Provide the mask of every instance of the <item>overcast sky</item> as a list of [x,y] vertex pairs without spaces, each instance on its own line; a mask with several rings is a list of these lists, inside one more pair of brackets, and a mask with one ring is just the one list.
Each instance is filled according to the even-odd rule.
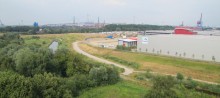
[[40,25],[44,24],[65,23],[73,23],[73,17],[75,16],[77,22],[84,22],[88,21],[93,22],[97,22],[98,17],[100,17],[100,22],[106,21],[106,23],[129,23],[144,24],[167,25],[180,25],[183,20],[185,25],[195,26],[200,17],[200,14],[203,13],[203,21],[204,25],[209,26],[220,26],[220,0],[0,0],[0,20],[6,25],[16,25],[21,24],[28,25],[32,25],[34,21],[38,21]]

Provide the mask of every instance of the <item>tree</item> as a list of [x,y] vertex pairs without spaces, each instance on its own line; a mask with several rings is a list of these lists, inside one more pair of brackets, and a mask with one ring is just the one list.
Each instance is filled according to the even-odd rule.
[[167,77],[163,76],[159,76],[154,79],[154,84],[152,88],[149,93],[146,93],[148,94],[144,97],[149,98],[177,98],[177,96],[176,92],[172,89],[176,83],[176,82],[172,76],[165,76]]
[[16,71],[21,74],[27,76],[32,76],[39,73],[50,72],[55,72],[56,68],[51,63],[52,56],[52,52],[47,49],[40,48],[33,50],[32,50],[29,48],[24,48],[17,51],[14,56],[14,59],[16,67]]
[[94,80],[95,84],[99,85],[103,84],[107,84],[108,76],[107,69],[105,67],[101,66],[102,67],[94,67],[90,70],[89,75],[89,76],[92,80],[93,82]]
[[30,81],[29,82],[29,78],[26,78],[22,76],[12,72],[0,72],[0,87],[1,85],[0,90],[1,94],[0,95],[1,98],[22,98],[31,97],[29,98],[33,97],[31,93],[31,85],[32,85]]
[[91,67],[89,63],[87,63],[89,62],[85,60],[85,57],[79,54],[73,54],[69,53],[71,54],[68,61],[67,66],[67,72],[68,76],[74,76],[72,75],[81,73],[84,74],[88,74],[90,69],[91,69]]
[[93,81],[94,81],[95,84],[98,85],[113,84],[118,82],[120,78],[119,75],[118,70],[114,67],[101,66],[99,67],[94,67],[90,70],[89,75],[90,79]]
[[15,55],[14,61],[15,59],[16,70],[17,72],[26,76],[33,76],[35,72],[35,68],[37,67],[35,63],[34,63],[36,59],[35,60],[35,56],[34,52],[33,52],[28,48],[23,48],[25,49],[21,49],[18,51],[17,52]]

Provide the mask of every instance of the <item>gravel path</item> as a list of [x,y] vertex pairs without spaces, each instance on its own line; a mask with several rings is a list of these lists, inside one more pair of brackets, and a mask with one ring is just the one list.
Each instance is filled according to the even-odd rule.
[[88,53],[80,49],[78,45],[78,42],[74,42],[73,44],[72,42],[73,48],[76,52],[77,52],[86,56],[100,62],[107,64],[112,64],[120,68],[123,68],[124,69],[124,73],[123,71],[122,75],[128,75],[132,73],[133,73],[133,69],[127,67],[123,65],[112,62],[101,58],[99,58]]

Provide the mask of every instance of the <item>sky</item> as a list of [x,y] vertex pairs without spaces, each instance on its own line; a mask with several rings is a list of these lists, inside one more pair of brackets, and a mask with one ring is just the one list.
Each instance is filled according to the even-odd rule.
[[180,25],[183,20],[184,25],[191,26],[196,26],[196,22],[200,19],[201,12],[203,15],[203,22],[204,26],[211,26],[220,27],[220,0],[0,0],[0,19],[4,25],[32,25],[35,21],[39,23],[39,25],[50,24],[69,23],[73,23],[74,16],[76,22],[97,22],[99,16],[100,22],[113,23],[129,23],[142,24],[165,25]]

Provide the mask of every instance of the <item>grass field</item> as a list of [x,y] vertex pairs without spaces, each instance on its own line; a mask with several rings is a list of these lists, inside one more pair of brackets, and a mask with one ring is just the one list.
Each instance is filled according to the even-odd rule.
[[[64,34],[45,34],[29,35],[21,35],[23,39],[24,38],[25,39],[25,43],[28,44],[40,44],[44,43],[46,44],[42,44],[46,47],[48,47],[51,43],[54,39],[55,40],[59,41],[59,45],[58,49],[59,48],[65,47],[71,50],[73,50],[72,45],[73,42],[78,41],[84,40],[85,38],[92,37],[100,37],[104,36],[102,34],[98,34],[84,33],[68,33]],[[34,39],[31,37],[36,36],[40,37],[40,39]]]
[[[134,82],[126,80],[123,80],[117,83],[117,84],[105,86],[98,87],[83,91],[78,98],[144,98],[145,95],[150,92],[151,87],[143,85],[137,82]],[[173,88],[177,94],[178,97],[181,98],[216,98],[216,96],[210,95],[204,93],[198,92],[192,89],[182,89],[180,85],[180,87],[177,86]]]
[[[70,48],[68,49],[72,50],[72,42],[76,41],[77,40],[83,40],[85,36],[84,36],[80,34],[71,33],[67,34],[49,34],[33,35],[22,35],[22,38],[26,39],[25,40],[25,44],[29,45],[30,44],[40,44],[44,46],[42,47],[48,47],[51,43],[54,39],[55,40],[59,41],[59,47],[57,48]],[[31,37],[36,36],[41,37],[38,39],[34,39]]]
[[78,97],[81,98],[143,98],[146,93],[147,93],[148,89],[148,88],[145,87],[129,81],[122,81],[116,84],[112,85],[111,85],[100,87],[95,88],[87,91],[82,92],[82,94]]
[[85,51],[89,52],[89,53],[100,57],[104,57],[105,55],[109,55],[115,57],[132,62],[136,62],[141,64],[143,66],[141,66],[136,70],[143,71],[149,69],[155,72],[170,74],[182,73],[182,74],[186,76],[190,76],[194,78],[212,82],[216,82],[220,83],[220,64],[207,62],[197,61],[188,60],[184,59],[177,58],[164,56],[160,56],[149,54],[136,53],[120,51],[113,50],[100,48],[90,46],[85,44],[81,44],[80,47]]

